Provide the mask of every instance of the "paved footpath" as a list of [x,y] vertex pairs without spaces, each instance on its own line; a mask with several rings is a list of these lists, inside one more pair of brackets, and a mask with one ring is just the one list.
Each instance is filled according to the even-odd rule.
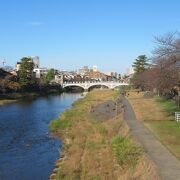
[[139,142],[140,142],[147,152],[153,161],[155,162],[159,169],[161,177],[164,180],[180,180],[180,162],[175,156],[171,154],[165,146],[161,144],[157,138],[139,121],[137,121],[134,111],[131,105],[127,99],[123,97],[123,103],[125,107],[124,117],[128,124],[129,125],[132,136]]

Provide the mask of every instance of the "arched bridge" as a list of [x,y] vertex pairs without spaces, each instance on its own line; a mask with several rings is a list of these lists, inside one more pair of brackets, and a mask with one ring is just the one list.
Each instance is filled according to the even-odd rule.
[[107,81],[109,82],[105,82],[101,81],[103,82],[63,82],[62,87],[64,88],[74,86],[80,87],[84,89],[84,90],[88,90],[90,87],[97,86],[104,86],[110,89],[113,89],[120,86],[125,86],[129,85],[128,83],[120,82],[111,82]]

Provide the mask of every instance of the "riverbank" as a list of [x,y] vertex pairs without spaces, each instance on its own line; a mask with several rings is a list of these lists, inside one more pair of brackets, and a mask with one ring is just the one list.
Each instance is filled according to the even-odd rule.
[[165,145],[169,150],[172,153],[180,160],[180,140],[179,142],[180,136],[180,124],[175,121],[174,113],[177,109],[177,108],[174,103],[169,100],[166,100],[159,97],[148,97],[144,96],[144,92],[140,92],[138,93],[134,91],[130,91],[129,94],[128,99],[130,102],[136,114],[136,116],[138,120],[143,122],[146,127],[161,141],[161,143]]
[[27,99],[31,99],[36,98],[42,96],[52,95],[56,95],[60,94],[64,92],[62,89],[57,90],[55,89],[50,89],[52,90],[44,91],[40,91],[30,92],[12,93],[0,94],[0,106],[15,102],[19,100]]
[[65,112],[61,117],[50,124],[50,130],[54,132],[58,137],[64,140],[64,151],[61,158],[56,163],[51,179],[114,179],[112,180],[121,179],[159,179],[158,173],[155,166],[148,157],[141,146],[129,136],[129,127],[123,119],[123,105],[121,101],[118,97],[120,93],[118,91],[104,90],[102,91],[95,91],[88,93],[86,97],[76,102],[71,109]]
[[40,96],[44,96],[44,94],[37,93],[33,92],[29,93],[13,93],[0,95],[0,106],[5,106],[3,105],[10,104],[16,102],[20,100],[27,99],[32,99]]
[[0,100],[0,106],[1,106],[15,102],[17,101],[15,100],[11,100],[5,99],[7,100]]

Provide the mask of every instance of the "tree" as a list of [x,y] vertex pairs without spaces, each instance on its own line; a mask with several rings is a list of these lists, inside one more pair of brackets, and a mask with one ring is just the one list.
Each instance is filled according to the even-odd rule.
[[134,67],[135,74],[136,73],[141,73],[145,71],[145,70],[149,68],[149,64],[148,61],[149,61],[147,57],[145,56],[147,55],[141,55],[136,59],[135,60],[135,61],[132,66],[133,67]]
[[135,74],[134,75],[132,79],[131,80],[131,81],[136,88],[141,88],[143,91],[145,88],[145,81],[142,76],[143,76],[143,73],[147,70],[148,70],[150,66],[148,62],[149,61],[147,57],[145,56],[147,55],[141,55],[136,59],[135,60],[135,61],[132,66],[133,67],[134,67]]
[[20,85],[17,81],[16,77],[12,75],[7,73],[3,78],[0,78],[0,90],[2,93],[11,92],[15,92],[20,89]]
[[55,73],[54,69],[50,69],[50,71],[49,69],[45,78],[46,79],[46,83],[50,83],[50,81],[54,79],[55,75]]
[[20,88],[20,84],[18,82],[14,82],[12,81],[8,83],[8,89],[12,90],[14,92],[18,91]]
[[132,77],[132,82],[135,87],[140,88],[144,90],[154,90],[158,91],[158,94],[162,95],[168,98],[177,98],[179,89],[180,89],[180,34],[178,33],[169,33],[164,36],[155,38],[157,46],[155,48],[153,52],[152,60],[153,64],[149,66],[147,61],[145,61],[146,57],[139,56],[136,60],[133,65],[135,72],[133,79]]
[[157,68],[158,70],[156,74],[156,78],[158,79],[157,85],[156,85],[161,94],[168,97],[172,97],[176,94],[174,92],[176,88],[176,87],[180,88],[180,34],[176,32],[177,33],[169,33],[164,36],[155,38],[157,46],[154,50],[153,53],[153,59],[155,66],[156,70]]
[[21,64],[19,72],[18,71],[19,82],[22,87],[27,87],[33,85],[35,82],[33,77],[33,73],[34,63],[33,63],[31,58],[25,57],[21,59]]

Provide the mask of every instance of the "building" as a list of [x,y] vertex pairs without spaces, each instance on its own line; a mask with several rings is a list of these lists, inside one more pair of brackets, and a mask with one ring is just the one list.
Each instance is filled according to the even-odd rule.
[[93,71],[96,72],[98,71],[97,65],[94,65],[93,67]]
[[89,70],[88,66],[84,66],[84,67],[79,69],[78,72],[78,74],[83,75],[84,75],[89,72]]
[[63,76],[63,74],[56,74],[55,77],[54,81],[57,83],[62,84],[63,84],[63,79],[64,81]]
[[34,68],[33,71],[34,75],[35,73],[35,78],[39,79],[40,78],[44,77],[47,73],[48,72],[47,68]]
[[21,66],[21,62],[17,62],[16,65],[16,72],[18,72],[19,71]]
[[40,66],[40,60],[39,56],[31,56],[30,59],[31,57],[33,64],[34,62],[34,68],[39,68]]

